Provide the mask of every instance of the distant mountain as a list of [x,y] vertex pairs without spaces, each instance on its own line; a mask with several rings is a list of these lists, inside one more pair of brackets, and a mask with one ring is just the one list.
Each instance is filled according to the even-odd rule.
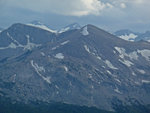
[[75,23],[71,24],[59,30],[58,29],[58,33],[62,33],[70,30],[80,29],[81,27],[78,23]]
[[123,30],[116,31],[115,34],[119,36],[124,35],[136,34],[137,35],[139,33],[136,33],[130,30],[126,29],[121,29]]
[[135,41],[135,40],[138,36],[140,33],[136,33],[130,30],[126,29],[122,30],[120,30],[115,32],[114,34],[120,38],[128,41]]
[[145,33],[138,35],[138,36],[135,40],[135,41],[139,41],[142,40],[150,42],[150,31],[146,31]]
[[68,31],[78,29],[82,28],[81,27],[78,23],[74,23],[66,26],[58,30],[53,30],[51,29],[46,25],[38,21],[33,21],[28,24],[26,25],[28,25],[39,28],[55,33],[59,34],[57,33],[62,33]]
[[30,24],[37,25],[45,25],[39,21],[35,20],[31,22],[30,23]]
[[9,98],[14,102],[22,102],[26,104],[37,101],[51,103],[58,102],[82,106],[93,106],[100,109],[111,110],[115,110],[113,105],[120,106],[141,105],[141,106],[150,104],[150,55],[150,43],[142,41],[136,42],[125,41],[103,30],[92,25],[87,25],[79,29],[70,30],[62,33],[55,33],[36,27],[23,24],[14,24],[0,34],[0,95]]
[[129,41],[141,41],[141,40],[150,42],[150,31],[148,31],[144,33],[140,33],[131,31],[131,30],[126,29],[124,30],[120,30],[114,33],[115,35],[122,39]]

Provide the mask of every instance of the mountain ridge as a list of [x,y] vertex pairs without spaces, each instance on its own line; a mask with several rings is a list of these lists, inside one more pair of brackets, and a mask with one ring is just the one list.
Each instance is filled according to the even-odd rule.
[[141,40],[146,41],[150,42],[150,32],[149,34],[150,31],[147,31],[143,33],[135,32],[132,31],[127,29],[123,29],[123,30],[116,31],[114,34],[120,38],[121,38],[128,41],[143,41]]
[[[10,42],[8,43],[6,40],[0,41],[0,46],[6,41],[8,45],[11,41],[7,33],[8,32],[12,38],[19,42],[24,47],[27,42],[27,36],[31,38],[30,43],[39,44],[42,45],[31,49],[24,50],[19,48],[6,48],[0,51],[0,53],[6,53],[8,52],[13,54],[7,54],[2,58],[6,61],[0,61],[0,85],[3,96],[7,96],[15,100],[26,102],[28,103],[30,100],[35,101],[51,102],[51,101],[68,103],[78,105],[93,106],[104,109],[113,110],[112,102],[116,103],[118,101],[123,104],[128,105],[133,104],[131,103],[137,104],[146,105],[150,103],[149,99],[150,75],[149,77],[150,71],[149,72],[150,64],[150,47],[148,42],[130,42],[120,39],[113,35],[103,30],[92,25],[87,25],[81,28],[65,32],[58,34],[53,33],[37,28],[29,26],[28,27],[21,24],[21,27],[12,26],[13,28],[3,31],[0,35],[0,40],[9,38]],[[17,51],[19,49],[15,56],[13,51]],[[22,43],[19,39],[25,39]],[[39,32],[40,36],[36,34]],[[12,42],[14,43],[18,46],[16,42]],[[6,59],[9,57],[9,60]]]

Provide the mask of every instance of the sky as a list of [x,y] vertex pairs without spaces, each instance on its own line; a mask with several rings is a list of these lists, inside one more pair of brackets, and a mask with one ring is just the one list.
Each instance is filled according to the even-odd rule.
[[81,25],[91,24],[96,25],[96,26],[111,32],[122,29],[128,29],[139,32],[143,32],[147,30],[150,30],[150,0],[0,0],[0,28],[6,28],[10,26],[14,23],[28,23],[35,20],[39,21],[46,24],[52,29],[61,29],[59,28],[69,25],[67,24],[78,23]]

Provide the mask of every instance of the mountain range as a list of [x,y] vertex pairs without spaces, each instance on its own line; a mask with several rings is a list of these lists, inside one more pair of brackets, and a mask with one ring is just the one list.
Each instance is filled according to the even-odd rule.
[[130,30],[126,29],[122,30],[120,30],[115,32],[114,34],[120,38],[128,41],[146,41],[150,42],[150,31],[146,31],[145,33],[134,32]]
[[131,105],[150,105],[150,43],[146,41],[137,41],[133,42],[124,40],[97,27],[92,25],[88,25],[81,27],[76,24],[64,28],[58,32],[52,30],[40,23],[25,24],[17,23],[4,30],[0,34],[0,96],[9,98],[13,103],[22,102],[26,104],[37,101],[50,103],[55,102],[84,106],[93,106],[97,108],[112,111],[114,110],[114,105],[130,106]]

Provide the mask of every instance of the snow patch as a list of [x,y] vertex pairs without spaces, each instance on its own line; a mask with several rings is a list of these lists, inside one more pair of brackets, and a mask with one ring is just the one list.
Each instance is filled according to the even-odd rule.
[[129,53],[128,57],[132,60],[138,60],[138,56],[139,57],[136,51],[132,51],[134,52]]
[[14,39],[13,38],[7,31],[7,36],[15,43],[17,47],[25,47],[16,40]]
[[138,51],[134,51],[130,53],[126,53],[126,50],[124,48],[116,47],[115,48],[118,52],[120,54],[119,57],[123,59],[125,59],[125,57],[128,57],[132,60],[138,60],[139,55],[138,57],[137,52]]
[[7,47],[10,48],[16,49],[18,47],[13,43],[12,43]]
[[58,46],[54,47],[53,46],[52,50],[55,50],[60,47]]
[[61,53],[57,53],[55,56],[55,58],[62,59],[64,59],[64,55]]
[[45,53],[43,52],[40,53],[42,54],[40,55],[45,56]]
[[12,43],[7,46],[9,47],[0,47],[0,50],[9,49],[9,48],[16,49],[18,47],[13,43]]
[[93,77],[92,74],[88,74],[88,77],[91,81],[96,82]]
[[68,71],[68,67],[67,66],[63,66],[64,69],[67,73]]
[[59,88],[56,84],[55,87],[56,89],[60,89]]
[[[138,57],[140,57],[138,56],[138,52],[137,51],[134,51],[129,53],[127,55],[126,50],[124,48],[116,47],[115,48],[118,52],[119,53],[119,56],[121,59],[119,59],[119,61],[128,67],[131,67],[132,65],[135,65],[130,61],[129,60],[125,60],[125,57],[129,57],[131,60],[138,60]],[[121,60],[122,59],[122,60]]]
[[113,74],[108,70],[107,69],[107,73],[111,75]]
[[51,77],[45,77],[39,72],[43,72],[41,71],[45,72],[45,71],[44,67],[40,66],[38,66],[38,64],[33,62],[33,60],[30,61],[32,67],[33,67],[38,75],[45,81],[50,84],[51,84],[51,80],[50,82]]
[[10,35],[7,31],[7,36],[14,42],[12,42],[6,47],[0,47],[0,50],[9,49],[9,48],[14,49],[19,48],[23,48],[23,50],[32,50],[33,48],[41,46],[40,44],[35,44],[30,42],[30,36],[28,35],[26,35],[27,39],[27,44],[25,45],[20,44],[17,40],[13,39],[12,35],[11,37]]
[[113,90],[116,91],[114,92],[121,94],[122,94],[121,90],[120,92],[118,88],[117,88]]
[[113,47],[119,52],[120,55],[118,56],[123,59],[124,59],[125,54],[126,56],[125,49],[123,48],[117,47]]
[[136,76],[135,72],[132,72],[132,75],[135,76]]
[[117,76],[112,74],[108,69],[106,72],[113,77],[116,78]]
[[116,54],[116,51],[113,50],[113,53]]
[[134,41],[137,36],[138,35],[136,35],[132,33],[128,35],[123,35],[119,36],[120,38],[128,41]]
[[89,53],[91,53],[87,45],[84,45],[85,50]]
[[34,64],[35,69],[39,72],[45,72],[45,70],[43,66],[39,66],[37,63],[33,63],[33,60],[31,60],[31,64],[33,64],[32,67]]
[[119,79],[115,78],[115,81],[119,82],[121,85],[121,81]]
[[14,42],[12,42],[6,47],[0,47],[0,50],[7,49],[12,48],[10,49],[15,49],[19,47],[25,47],[16,40],[12,38],[14,37],[10,36],[10,35],[7,31],[7,36]]
[[24,46],[24,50],[32,50],[34,48],[41,46],[41,44],[35,44],[30,42],[30,36],[28,35],[26,35],[27,39],[27,45]]
[[145,57],[146,60],[150,61],[150,50],[146,49],[142,50],[137,50],[138,54],[139,53],[144,57]]
[[93,78],[91,73],[90,75],[89,73],[89,78],[92,79]]
[[32,24],[28,24],[26,25],[30,26],[42,29],[53,33],[57,33],[57,31],[53,30],[52,30],[46,26],[44,25],[36,25]]
[[69,40],[66,41],[61,43],[60,45],[64,45],[70,42]]
[[150,84],[150,81],[146,80],[142,80],[142,83],[149,84]]
[[141,74],[145,74],[146,72],[145,71],[141,69],[137,69],[139,73],[140,71]]
[[101,60],[101,57],[99,56],[97,56],[97,59]]
[[120,60],[119,58],[119,61],[128,67],[132,67],[130,66],[135,65],[133,63],[128,60]]
[[105,63],[109,68],[114,69],[119,69],[114,66],[113,65],[110,61],[106,60],[105,59]]
[[99,60],[101,60],[101,58],[98,54],[98,53],[94,47],[91,51],[87,45],[84,45],[84,49],[89,53],[93,55]]
[[88,29],[87,26],[85,26],[82,31],[82,33],[81,31],[82,35],[86,36],[90,34],[89,33],[87,29]]
[[55,50],[61,46],[62,46],[70,42],[69,40],[62,42],[61,44],[52,48],[52,50]]
[[69,27],[67,27],[62,29],[57,33],[62,33],[67,31],[71,28]]

